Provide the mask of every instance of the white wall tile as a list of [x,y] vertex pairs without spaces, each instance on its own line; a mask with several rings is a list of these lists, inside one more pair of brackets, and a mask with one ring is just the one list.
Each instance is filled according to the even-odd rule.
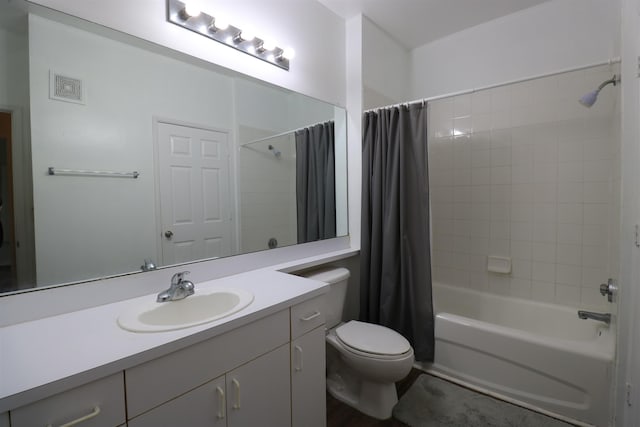
[[512,259],[512,269],[511,276],[514,278],[527,279],[531,280],[532,276],[532,262],[530,261],[518,259]]
[[[573,89],[586,86],[582,71],[489,90],[450,99],[433,114],[431,128],[436,127],[445,137],[430,137],[428,145],[434,232],[434,277],[449,283],[495,293],[573,306],[603,307],[597,288],[617,267],[617,247],[610,245],[618,239],[618,204],[620,200],[620,145],[616,119],[578,106]],[[508,276],[486,272],[486,255],[511,256],[512,272]],[[464,135],[451,136],[454,129]]]
[[532,241],[533,226],[533,222],[511,222],[511,228],[510,235],[512,240],[521,240]]
[[608,252],[606,246],[582,246],[582,264],[589,267],[606,269],[608,265]]
[[532,203],[534,200],[534,183],[526,183],[524,184],[512,184],[512,194],[511,198],[512,202],[519,203]]
[[533,236],[532,240],[535,242],[539,242],[554,243],[557,241],[557,223],[539,223],[533,222]]
[[470,221],[470,236],[478,238],[490,238],[490,221],[476,220],[472,220],[474,221]]
[[582,230],[582,224],[568,223],[558,223],[558,229],[557,240],[559,244],[580,245],[582,244],[583,237]]
[[580,203],[558,203],[558,223],[572,223],[583,224],[583,205]]
[[556,283],[576,285],[580,285],[582,278],[581,272],[582,273],[580,265],[576,265],[556,264]]
[[563,163],[558,163],[558,182],[583,182],[583,171],[584,167],[582,162],[567,162]]
[[534,281],[551,283],[555,283],[556,279],[556,268],[557,264],[549,262],[535,262],[535,260],[532,264],[532,278]]
[[465,220],[455,219],[457,220],[452,220],[453,226],[452,230],[451,235],[456,236],[467,237],[471,237],[472,221],[470,220]]
[[491,185],[491,168],[472,168],[471,173],[472,185],[476,186],[479,185]]
[[503,185],[511,183],[511,166],[491,166],[491,185]]
[[608,203],[610,199],[610,190],[608,182],[585,182],[584,186],[583,203]]
[[[533,222],[534,214],[534,204],[532,203],[512,202],[510,208],[511,216],[511,220],[517,222]],[[580,213],[582,213],[582,208],[580,208]]]
[[579,182],[559,182],[558,185],[558,203],[583,203],[583,184]]
[[491,156],[491,166],[506,166],[511,165],[511,146],[506,146],[508,147],[493,148],[490,150]]
[[534,166],[534,183],[554,183],[558,181],[558,163],[535,163]]
[[556,295],[555,302],[559,304],[573,306],[577,306],[580,302],[580,287],[572,285],[564,284],[556,284]]
[[509,295],[515,297],[528,299],[531,298],[532,292],[532,284],[531,280],[524,279],[518,278],[513,278],[511,279]]
[[583,204],[583,224],[608,224],[609,212],[609,208],[608,204],[596,203]]
[[557,222],[557,217],[558,205],[555,203],[534,203],[534,222],[545,223]]
[[[557,245],[554,243],[536,242],[532,242],[532,260],[535,261],[549,263],[556,263],[556,255]],[[553,274],[552,279],[556,278]]]
[[583,174],[585,182],[596,181],[608,181],[613,176],[612,172],[613,162],[605,161],[584,161],[584,170]]
[[603,224],[587,224],[582,226],[583,240],[583,245],[602,245],[607,243],[608,239],[608,230],[607,225]]
[[471,95],[471,110],[473,115],[489,113],[492,111],[492,106],[491,91],[486,90],[482,91],[476,92]]
[[454,117],[470,116],[472,112],[472,95],[468,94],[461,95],[453,97],[453,111]]
[[531,295],[532,299],[542,302],[547,302],[551,303],[555,302],[555,282],[544,282],[532,280]]
[[510,243],[511,253],[511,257],[514,259],[528,260],[532,260],[533,248],[532,249],[533,243],[529,241],[520,241],[512,240]]
[[491,166],[491,162],[492,150],[490,149],[472,149],[471,158],[471,168],[487,168]]
[[578,266],[582,265],[582,245],[561,244],[557,244],[557,254],[556,259],[557,263]]
[[539,203],[556,203],[558,200],[558,184],[554,182],[552,183],[534,183],[534,202]]

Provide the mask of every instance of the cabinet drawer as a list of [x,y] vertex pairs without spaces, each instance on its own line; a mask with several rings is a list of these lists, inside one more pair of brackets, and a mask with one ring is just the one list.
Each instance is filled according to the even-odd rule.
[[289,342],[289,310],[284,310],[221,335],[132,368],[125,371],[126,379],[127,410],[130,419],[220,376],[232,369]]
[[306,333],[325,323],[325,295],[319,296],[291,307],[291,339],[293,340]]
[[221,377],[205,384],[154,409],[128,421],[128,427],[188,426],[193,427],[226,427],[226,401],[225,378]]
[[113,427],[121,425],[126,421],[124,395],[124,381],[122,372],[118,374],[90,383],[19,408],[11,411],[11,427],[58,426],[85,417],[91,417],[81,423],[81,427]]

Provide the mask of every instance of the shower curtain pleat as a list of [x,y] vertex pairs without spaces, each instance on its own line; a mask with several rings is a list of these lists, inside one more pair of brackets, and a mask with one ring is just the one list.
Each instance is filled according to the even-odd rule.
[[297,242],[302,243],[336,237],[335,166],[335,151],[334,122],[330,121],[299,130],[295,132],[296,152],[296,193],[297,215]]
[[434,361],[434,320],[432,302],[429,225],[429,206],[427,156],[427,105],[415,104],[410,106],[395,107],[365,113],[363,122],[362,185],[361,272],[360,318],[364,321],[380,324],[395,330],[407,338],[414,348],[416,361]]

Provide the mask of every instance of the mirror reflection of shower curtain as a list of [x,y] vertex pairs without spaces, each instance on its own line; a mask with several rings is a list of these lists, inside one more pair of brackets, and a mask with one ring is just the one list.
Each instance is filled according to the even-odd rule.
[[301,243],[336,237],[335,168],[335,154],[334,121],[315,125],[295,132],[296,150],[296,193],[297,215],[297,235],[298,243]]

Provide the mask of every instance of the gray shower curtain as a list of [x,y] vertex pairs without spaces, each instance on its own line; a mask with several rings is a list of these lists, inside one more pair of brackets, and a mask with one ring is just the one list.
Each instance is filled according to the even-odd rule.
[[427,105],[415,104],[409,106],[392,107],[365,113],[363,124],[361,259],[361,293],[360,316],[363,321],[381,324],[397,331],[407,338],[413,346],[417,361],[433,361],[434,351],[434,321],[432,303],[429,228],[429,206],[427,162]]
[[297,242],[302,243],[336,237],[335,168],[335,154],[334,121],[315,125],[295,132],[296,152],[296,191],[297,213]]

